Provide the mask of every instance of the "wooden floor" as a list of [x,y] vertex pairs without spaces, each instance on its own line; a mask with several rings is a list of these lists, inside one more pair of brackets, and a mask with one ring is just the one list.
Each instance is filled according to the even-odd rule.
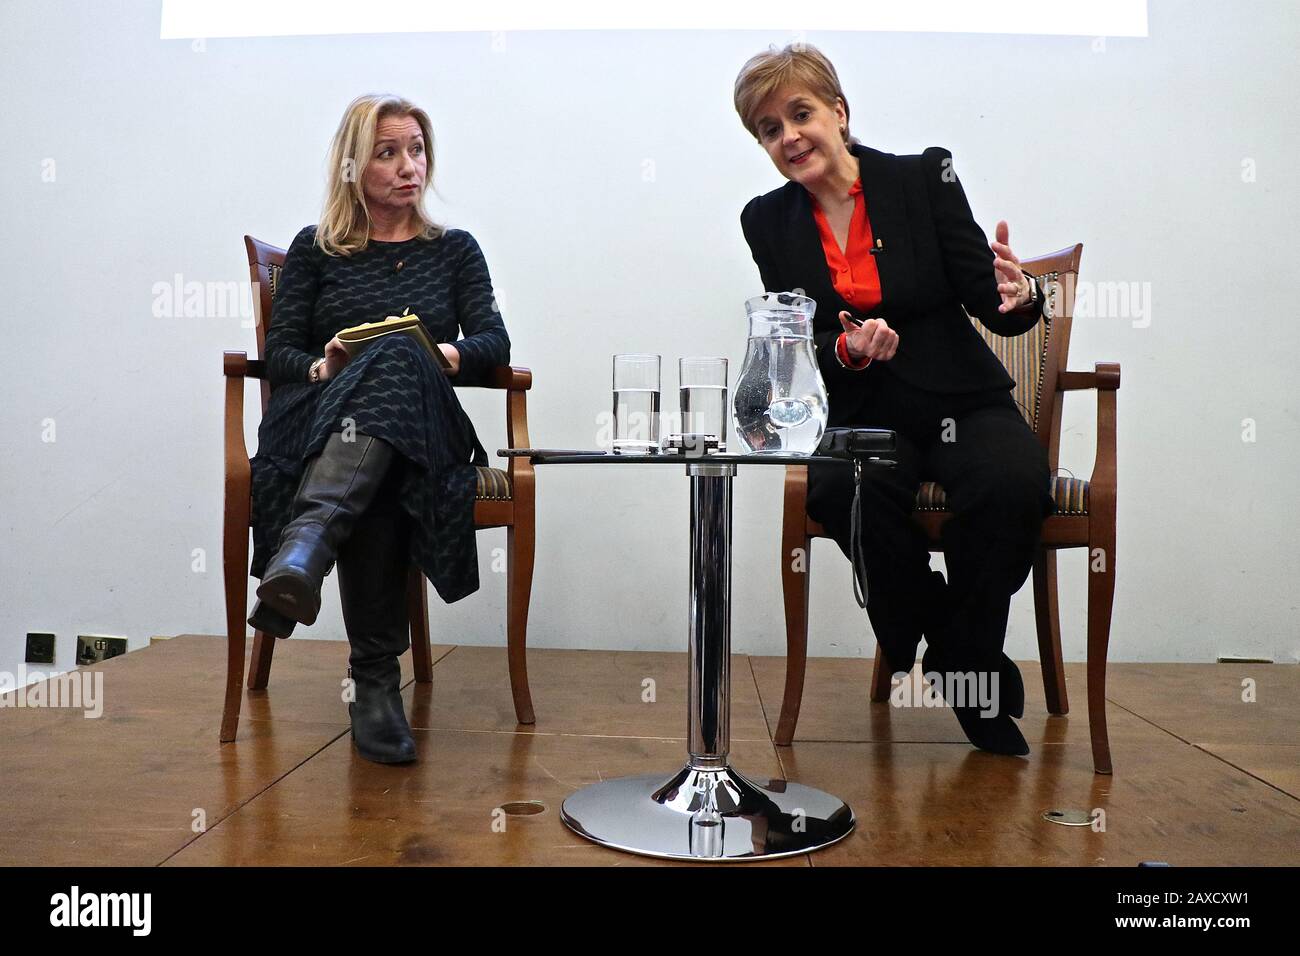
[[[534,649],[529,656],[537,725],[515,725],[502,648],[436,647],[432,685],[416,685],[404,656],[404,694],[420,761],[399,768],[372,764],[353,753],[341,690],[347,644],[294,638],[279,644],[268,690],[247,693],[237,742],[218,744],[225,638],[188,634],[98,665],[104,674],[105,715],[87,720],[78,709],[0,708],[0,765],[6,785],[0,795],[0,864],[86,865],[405,864],[659,865],[654,861],[593,845],[568,831],[557,813],[566,794],[598,779],[661,771],[666,778],[684,762],[685,654]],[[1023,663],[1029,699],[1021,726],[1033,750],[1028,759],[993,756],[970,748],[949,711],[868,703],[868,660],[812,659],[798,740],[788,749],[772,745],[783,676],[783,659],[738,656],[733,660],[732,761],[759,782],[781,777],[829,790],[854,807],[859,826],[848,839],[820,853],[771,863],[801,866],[970,864],[1131,866],[1150,859],[1178,865],[1300,864],[1300,668],[1286,665],[1111,665],[1109,690],[1114,776],[1093,774],[1081,664],[1068,666],[1072,716],[1047,716],[1036,662]],[[1041,814],[1052,807],[1104,812],[1105,832],[1048,823]],[[497,808],[524,800],[541,803],[541,813],[503,817]],[[1242,702],[1243,679],[1255,681],[1257,702]],[[654,702],[642,701],[646,680],[654,681]]]

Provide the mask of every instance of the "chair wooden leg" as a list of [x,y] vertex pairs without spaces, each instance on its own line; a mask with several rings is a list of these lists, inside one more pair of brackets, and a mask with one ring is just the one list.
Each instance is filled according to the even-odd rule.
[[877,644],[873,667],[873,672],[871,682],[870,699],[874,702],[883,702],[888,701],[892,687],[892,676],[884,661],[884,656],[878,642]]
[[1059,616],[1056,550],[1041,547],[1035,556],[1033,566],[1033,590],[1040,663],[1048,713],[1055,715],[1068,715],[1069,708],[1061,646]]
[[[251,498],[232,494],[227,501],[223,539],[223,570],[228,638],[226,683],[219,741],[223,743],[235,741],[242,701],[247,628],[247,599],[249,560],[249,513],[251,509]],[[241,496],[247,499],[241,503]]]
[[526,650],[527,624],[534,564],[535,536],[535,515],[530,488],[515,487],[514,523],[507,528],[507,634],[509,674],[517,721],[521,724],[530,725],[536,723],[528,680]]
[[783,532],[781,573],[784,603],[787,645],[784,695],[775,738],[776,745],[789,746],[793,740],[800,712],[806,672],[809,600],[811,573],[811,541],[803,527],[805,522],[803,509],[787,509],[787,525]]
[[[1107,659],[1115,584],[1114,532],[1097,548],[1090,542],[1089,555],[1087,679],[1088,709],[1095,773],[1110,774],[1112,770],[1106,715],[1106,681]],[[1094,565],[1104,559],[1104,567],[1094,571]]]
[[228,623],[227,676],[223,711],[219,739],[222,743],[234,741],[237,733],[243,692],[243,673],[246,638],[241,627]]
[[413,563],[408,571],[407,601],[412,661],[415,679],[419,683],[432,683],[431,645],[428,612],[426,584],[423,572]]
[[277,638],[262,631],[255,631],[252,659],[249,665],[248,688],[252,690],[261,690],[267,687],[275,647]]

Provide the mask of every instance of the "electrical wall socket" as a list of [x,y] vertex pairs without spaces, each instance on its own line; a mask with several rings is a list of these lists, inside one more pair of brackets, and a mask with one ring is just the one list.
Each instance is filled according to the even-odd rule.
[[51,664],[55,662],[55,634],[46,632],[28,632],[26,636],[26,649],[25,662]]
[[96,663],[127,653],[127,638],[102,635],[78,635],[77,665],[82,665]]

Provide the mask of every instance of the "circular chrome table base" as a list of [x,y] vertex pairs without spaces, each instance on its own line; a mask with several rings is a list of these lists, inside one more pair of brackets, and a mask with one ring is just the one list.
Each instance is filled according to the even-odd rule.
[[850,834],[856,822],[853,813],[843,801],[814,788],[777,779],[762,787],[728,767],[715,770],[698,770],[687,766],[667,781],[657,774],[608,780],[581,789],[564,800],[561,820],[577,833],[593,841],[612,848],[666,859],[729,862],[776,858],[806,853],[830,845]]
[[[760,786],[729,767],[730,727],[730,647],[732,483],[737,467],[746,457],[762,459],[767,464],[804,464],[814,461],[845,461],[787,454],[762,456],[708,455],[674,463],[685,464],[690,483],[690,529],[687,724],[687,764],[672,779],[651,775],[608,780],[581,789],[564,800],[560,818],[575,832],[601,845],[652,857],[705,861],[745,861],[803,854],[832,844],[848,835],[856,823],[851,809],[840,799],[805,785],[779,780]],[[536,464],[618,462],[620,455],[550,454],[539,452],[533,455]],[[671,456],[638,456],[623,463],[671,463]]]

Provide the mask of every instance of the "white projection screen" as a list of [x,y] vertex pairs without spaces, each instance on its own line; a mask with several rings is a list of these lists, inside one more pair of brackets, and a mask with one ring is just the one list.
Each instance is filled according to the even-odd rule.
[[1097,0],[1084,4],[1069,0],[1000,0],[994,3],[965,0],[913,0],[909,2],[866,2],[852,5],[830,2],[804,2],[793,12],[790,3],[754,0],[741,5],[703,5],[693,0],[660,0],[653,4],[610,5],[602,0],[575,0],[541,5],[525,0],[470,5],[428,4],[419,0],[372,0],[361,5],[351,0],[163,0],[160,39],[517,30],[699,30],[880,31],[1146,37],[1148,24],[1146,0]]

